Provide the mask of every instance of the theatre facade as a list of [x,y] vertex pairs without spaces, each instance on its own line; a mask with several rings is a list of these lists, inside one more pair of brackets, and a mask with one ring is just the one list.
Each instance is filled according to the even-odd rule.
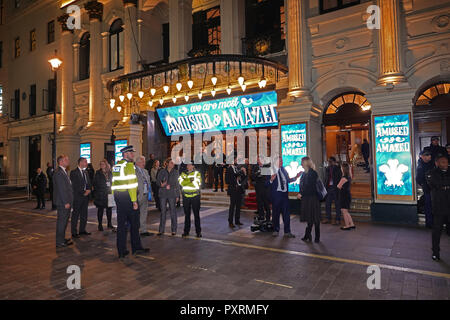
[[[0,126],[0,166],[7,179],[28,178],[34,169],[51,161],[51,144],[53,137],[53,111],[56,107],[56,152],[69,154],[72,168],[80,155],[87,156],[96,168],[101,159],[118,160],[120,146],[131,144],[143,155],[154,154],[161,159],[169,156],[180,136],[201,134],[208,137],[192,153],[218,143],[212,136],[216,132],[222,132],[221,149],[237,149],[236,139],[226,140],[227,133],[239,130],[256,132],[258,146],[266,145],[268,154],[276,144],[291,175],[300,170],[300,158],[309,155],[322,178],[328,157],[352,164],[353,182],[353,212],[365,212],[372,220],[414,224],[419,223],[418,204],[421,193],[414,180],[419,151],[429,144],[432,136],[438,136],[442,146],[450,140],[450,1],[440,0],[305,1],[291,0],[172,0],[42,1],[36,3],[24,0],[19,7],[6,5],[0,30],[3,52],[0,73],[2,102]],[[79,7],[80,27],[68,29],[68,9]],[[364,170],[361,146],[366,139],[370,146],[370,173]],[[55,77],[47,62],[56,52],[63,62]],[[243,157],[251,158],[252,136],[247,133]],[[293,197],[298,188],[298,182],[289,187]]]

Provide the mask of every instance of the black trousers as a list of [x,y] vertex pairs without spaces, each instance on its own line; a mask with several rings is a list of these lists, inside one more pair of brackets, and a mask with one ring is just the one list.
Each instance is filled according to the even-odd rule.
[[73,209],[71,220],[71,230],[72,234],[77,234],[78,221],[80,221],[79,226],[79,232],[81,233],[86,232],[86,228],[88,216],[88,211],[89,197],[87,196],[83,196],[82,198],[78,198],[75,202],[74,200]]
[[230,202],[229,213],[228,222],[232,225],[234,220],[236,224],[241,222],[240,221],[240,212],[243,195],[242,193],[233,191],[230,195]]
[[223,167],[218,167],[214,166],[214,180],[215,190],[218,190],[219,180],[220,182],[220,186],[222,191],[224,190],[224,186]]
[[152,182],[151,184],[153,195],[155,202],[156,208],[159,209],[160,209],[160,203],[159,192],[159,188],[156,182]]
[[305,232],[305,237],[308,238],[312,239],[312,232],[313,224],[315,227],[315,240],[320,240],[320,224],[317,224],[308,222],[307,225]]
[[127,235],[128,231],[128,225],[130,228],[130,232],[132,253],[143,248],[141,242],[139,231],[140,221],[140,215],[138,210],[134,210],[128,191],[122,192],[115,191],[114,196],[117,208],[117,247],[119,255],[123,255],[126,250]]
[[98,207],[97,217],[99,226],[101,226],[102,225],[103,217],[104,210],[106,209],[107,224],[109,228],[110,227],[112,226],[112,208],[110,208]]
[[44,193],[39,191],[36,191],[37,205],[38,208],[44,208],[45,206],[45,202]]
[[191,208],[192,210],[194,215],[195,229],[197,234],[201,233],[200,214],[199,215],[201,202],[200,199],[200,195],[190,198],[183,196],[183,204],[184,212],[185,216],[184,231],[185,234],[189,234],[191,227]]
[[257,183],[255,187],[256,194],[256,198],[258,209],[258,215],[260,219],[264,218],[264,216],[266,220],[271,220],[271,215],[270,204],[268,188],[263,184],[259,183]]
[[444,215],[434,215],[433,218],[432,239],[432,250],[434,255],[439,255],[440,251],[440,239],[443,228],[443,225],[448,222],[448,217]]

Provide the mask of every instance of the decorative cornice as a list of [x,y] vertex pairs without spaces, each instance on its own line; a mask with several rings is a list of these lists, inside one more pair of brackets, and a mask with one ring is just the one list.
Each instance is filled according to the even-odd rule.
[[127,7],[131,5],[133,6],[137,6],[137,2],[139,1],[136,0],[123,0],[124,7]]
[[91,20],[97,20],[102,21],[103,9],[103,4],[97,1],[93,0],[94,1],[90,1],[85,4],[85,8],[88,12],[90,21]]
[[70,29],[67,24],[67,21],[70,16],[68,15],[70,14],[65,13],[57,18],[57,20],[60,24],[62,32],[69,32],[73,33],[73,29]]

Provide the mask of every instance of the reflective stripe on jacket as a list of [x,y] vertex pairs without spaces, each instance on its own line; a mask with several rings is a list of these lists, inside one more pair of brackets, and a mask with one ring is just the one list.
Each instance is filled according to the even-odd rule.
[[112,170],[112,186],[111,188],[112,192],[117,191],[128,191],[132,202],[137,202],[137,195],[138,181],[135,170],[135,167],[133,163],[123,159],[114,166]]
[[201,174],[197,171],[193,171],[187,173],[185,172],[180,175],[178,180],[180,185],[181,186],[183,195],[188,198],[194,197],[200,194],[201,178]]

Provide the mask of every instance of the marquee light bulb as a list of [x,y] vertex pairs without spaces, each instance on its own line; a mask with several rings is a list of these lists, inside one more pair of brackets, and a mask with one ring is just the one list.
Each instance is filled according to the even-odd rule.
[[243,76],[241,75],[238,79],[238,83],[242,86],[243,85],[245,80]]
[[113,109],[115,105],[115,99],[110,99],[110,105],[111,109]]
[[122,107],[120,106],[118,106],[117,109],[118,112],[120,113],[122,109]]
[[202,94],[201,90],[198,94],[199,99],[201,100],[202,98]]
[[245,83],[241,85],[241,88],[244,93],[245,91],[247,86]]
[[189,88],[192,89],[192,86],[193,88],[194,83],[192,79],[189,79],[187,83]]
[[216,91],[214,87],[211,91],[211,94],[214,98],[216,94]]
[[177,99],[175,96],[172,98],[173,103],[176,103]]
[[149,99],[148,104],[151,108],[153,106],[153,102],[154,101],[150,100]]
[[165,99],[161,98],[159,100],[160,105],[162,106],[164,104],[164,100]]
[[124,95],[120,95],[119,98],[120,101],[123,102],[125,98],[125,96]]
[[127,93],[127,96],[128,100],[131,100],[133,95],[132,93]]
[[166,83],[163,87],[164,92],[167,93],[168,93],[169,89],[169,87]]
[[151,88],[150,92],[152,96],[154,96],[156,92],[156,89],[155,88]]
[[189,100],[189,96],[188,95],[184,95],[186,96],[184,97],[186,102],[190,101]]
[[139,98],[143,99],[141,98],[144,96],[144,92],[143,91],[139,91],[138,94]]
[[226,90],[227,94],[230,95],[232,91],[231,87],[229,85],[228,88]]
[[261,89],[266,87],[267,83],[267,81],[263,76],[260,81],[259,80],[258,84]]
[[176,85],[177,90],[180,91],[182,87],[182,83],[180,82],[179,81]]
[[217,83],[217,79],[218,80],[216,76],[214,75],[211,79],[211,81],[214,87]]

